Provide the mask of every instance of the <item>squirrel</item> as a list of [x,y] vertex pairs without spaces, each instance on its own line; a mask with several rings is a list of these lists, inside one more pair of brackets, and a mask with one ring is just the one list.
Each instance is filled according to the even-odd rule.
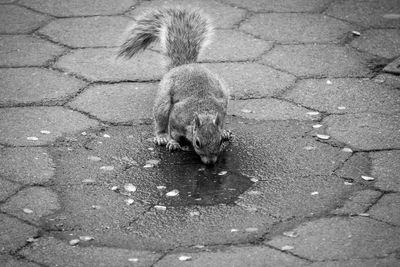
[[204,164],[214,164],[218,159],[224,141],[229,141],[232,132],[224,130],[224,120],[226,115],[229,96],[229,90],[218,76],[199,64],[196,64],[199,54],[210,41],[213,30],[210,20],[199,10],[190,10],[182,8],[161,8],[144,14],[136,19],[132,26],[127,29],[126,38],[119,49],[118,56],[129,59],[138,52],[145,49],[152,43],[158,40],[161,47],[161,52],[167,60],[165,65],[167,70],[160,83],[153,109],[155,124],[155,133],[154,142],[158,145],[165,145],[169,151],[181,149],[179,142],[184,138],[192,144],[194,149]]

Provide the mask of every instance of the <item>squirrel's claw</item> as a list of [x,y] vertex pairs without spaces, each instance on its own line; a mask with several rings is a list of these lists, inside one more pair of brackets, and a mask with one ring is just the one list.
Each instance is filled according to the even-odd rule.
[[231,131],[229,130],[223,130],[222,136],[222,140],[226,141],[230,141],[233,137],[233,135]]
[[168,141],[166,134],[165,136],[163,135],[159,136],[154,137],[154,139],[153,140],[155,144],[160,146],[165,145],[169,142]]
[[181,149],[180,145],[179,144],[179,143],[174,140],[170,140],[166,145],[166,147],[170,152],[176,150]]

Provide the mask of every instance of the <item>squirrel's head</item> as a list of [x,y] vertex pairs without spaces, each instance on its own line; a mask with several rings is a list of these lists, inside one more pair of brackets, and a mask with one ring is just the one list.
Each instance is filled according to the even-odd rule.
[[213,164],[217,161],[222,145],[223,141],[222,136],[223,119],[221,115],[217,114],[216,115],[210,114],[195,114],[193,125],[193,140],[192,142],[194,149],[201,159],[204,164]]

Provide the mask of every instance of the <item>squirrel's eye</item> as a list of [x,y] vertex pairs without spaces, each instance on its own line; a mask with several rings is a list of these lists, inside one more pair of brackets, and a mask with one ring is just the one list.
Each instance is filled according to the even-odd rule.
[[201,143],[199,139],[197,138],[195,142],[196,147],[199,148],[201,147]]

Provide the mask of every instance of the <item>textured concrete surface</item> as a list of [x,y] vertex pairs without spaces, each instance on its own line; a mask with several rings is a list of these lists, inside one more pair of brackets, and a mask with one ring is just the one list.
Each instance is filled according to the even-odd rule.
[[6,204],[1,207],[1,211],[2,211],[15,216],[23,220],[37,223],[42,217],[49,215],[61,208],[57,198],[57,194],[46,188],[36,187],[29,187],[31,188],[24,189],[20,191],[9,199]]
[[[0,266],[328,266],[399,266],[400,236],[400,153],[400,77],[396,71],[388,71],[389,64],[395,65],[400,56],[399,43],[400,2],[396,0],[151,0],[147,1],[127,0],[115,1],[95,0],[0,0]],[[224,150],[215,166],[205,167],[190,147],[171,153],[153,144],[152,103],[164,71],[158,43],[127,61],[115,56],[126,27],[145,10],[172,5],[199,7],[213,19],[216,29],[211,43],[200,57],[200,63],[221,76],[231,90],[225,128],[232,131],[234,139],[224,144]],[[167,192],[178,192],[175,197],[168,196]]]
[[[264,41],[234,30],[219,30],[214,33],[215,37],[219,41],[213,43],[205,49],[199,57],[200,61],[212,62],[219,61],[242,61],[255,59],[259,56],[264,52],[270,50],[272,47],[273,43]],[[252,49],[248,49],[248,47],[252,47]]]
[[338,1],[331,5],[326,12],[329,15],[351,22],[367,27],[399,28],[400,18],[395,15],[400,13],[400,7],[397,0],[385,0],[379,1],[371,0],[363,1],[353,0],[348,1]]
[[12,257],[7,255],[0,255],[0,262],[1,266],[10,267],[40,267],[40,265],[30,262],[26,260],[20,259],[16,257]]
[[17,219],[4,214],[0,214],[0,252],[3,253],[12,252],[20,248],[26,244],[26,239],[36,236],[38,229],[21,221]]
[[372,163],[372,167],[371,174],[380,178],[376,184],[377,187],[383,190],[391,191],[395,191],[400,192],[400,182],[398,178],[398,174],[400,171],[400,165],[398,164],[400,161],[400,151],[383,151],[381,152],[371,153]]
[[[76,132],[89,127],[93,127],[98,125],[97,121],[88,118],[80,113],[60,107],[24,107],[22,108],[5,108],[0,110],[0,142],[5,144],[21,146],[21,145],[30,146],[41,145],[52,142],[66,132]],[[46,131],[45,134],[40,131]]]
[[38,148],[22,147],[20,148],[5,148],[1,150],[0,155],[1,155],[0,162],[0,175],[10,180],[23,184],[43,184],[49,181],[54,174],[54,166],[52,160],[45,149],[37,147]]
[[324,122],[328,125],[327,133],[331,135],[338,140],[356,148],[364,150],[380,149],[399,148],[400,146],[400,137],[399,132],[400,126],[399,113],[390,115],[373,113],[364,113],[360,114],[356,114],[336,115],[328,117]]
[[15,183],[4,179],[0,179],[0,201],[4,201],[6,199],[10,196],[17,192],[18,190],[21,186]]
[[160,79],[162,71],[160,63],[162,59],[160,54],[150,51],[148,51],[135,57],[135,62],[131,61],[126,61],[117,58],[116,53],[117,50],[113,48],[88,48],[86,49],[74,50],[74,51],[60,58],[55,65],[56,67],[69,73],[79,74],[89,80],[94,81],[108,81],[112,82],[119,81],[140,81]]
[[349,78],[341,79],[328,79],[309,79],[298,82],[292,90],[286,92],[283,97],[292,101],[313,109],[326,112],[332,114],[374,112],[393,114],[400,112],[400,91],[389,86],[385,86],[368,80],[353,79]]
[[275,99],[251,99],[249,100],[234,100],[230,101],[229,106],[229,113],[235,116],[242,117],[250,119],[265,120],[286,120],[290,119],[299,120],[308,120],[313,119],[306,113],[311,111],[304,108],[290,103]]
[[399,246],[400,234],[399,229],[393,226],[367,218],[362,217],[338,218],[328,218],[320,219],[314,222],[304,223],[295,229],[298,235],[297,239],[284,236],[277,236],[267,243],[279,249],[285,246],[293,246],[292,253],[314,260],[322,261],[325,260],[348,260],[354,258],[365,258],[384,257],[395,252],[394,248]]
[[387,58],[392,58],[398,56],[400,53],[400,30],[392,29],[374,29],[372,30],[368,30],[362,33],[362,35],[351,43],[352,46],[360,50],[368,52],[372,54]]
[[389,223],[393,225],[399,226],[400,224],[400,216],[398,212],[398,208],[400,204],[400,194],[386,194],[369,210],[369,212],[373,218],[377,218],[378,219]]
[[283,1],[275,0],[260,1],[254,0],[245,1],[235,0],[223,0],[223,2],[231,4],[240,7],[248,9],[252,11],[265,12],[317,12],[323,9],[331,1],[327,0],[281,0]]
[[374,204],[378,199],[381,195],[381,193],[377,191],[369,190],[362,190],[364,191],[359,191],[352,194],[342,207],[341,207],[337,209],[332,212],[333,214],[342,215],[356,215],[361,214],[368,210],[368,208]]
[[100,85],[88,88],[85,92],[68,105],[76,109],[81,110],[90,114],[104,121],[115,123],[137,120],[151,119],[153,117],[152,112],[152,104],[156,94],[157,84],[151,83],[119,83],[121,84],[109,85]]
[[214,63],[212,64],[205,64],[206,67],[219,75],[230,88],[230,94],[232,99],[243,99],[260,98],[274,96],[287,89],[293,85],[295,81],[295,77],[294,76],[257,63],[245,63],[241,64],[233,63]]
[[6,68],[0,70],[0,90],[2,97],[0,100],[0,106],[7,106],[33,104],[48,104],[61,103],[73,96],[86,85],[86,83],[73,77],[67,76],[61,73],[51,70],[39,68]]
[[33,1],[27,0],[21,0],[20,4],[45,13],[58,17],[78,16],[109,15],[123,13],[128,10],[136,4],[138,0],[121,0],[117,2],[110,3],[109,1],[105,0],[97,0],[94,2],[90,0],[72,0],[68,1],[58,0],[37,0]]
[[51,43],[45,40],[25,35],[5,35],[0,37],[0,45],[1,49],[0,58],[0,66],[9,67],[34,66],[43,66],[51,60],[60,55],[64,52],[63,48],[57,45]]
[[286,13],[271,13],[269,14],[260,14],[253,16],[247,21],[241,25],[240,29],[260,37],[266,40],[275,41],[282,43],[318,43],[339,41],[339,40],[345,33],[355,29],[347,23],[319,14]]
[[365,64],[365,60],[359,56],[356,52],[346,47],[331,45],[323,45],[308,44],[304,45],[284,45],[275,47],[271,52],[262,57],[261,62],[277,68],[281,70],[285,70],[297,76],[304,77],[341,77],[364,76],[368,75],[369,71]]
[[[280,252],[267,247],[259,246],[255,247],[229,247],[222,250],[200,252],[194,253],[188,253],[172,254],[165,257],[154,266],[158,267],[165,266],[188,266],[189,263],[192,266],[215,266],[216,262],[220,263],[219,266],[229,267],[230,266],[240,266],[247,265],[256,267],[283,266],[306,266],[305,261],[297,258],[291,255]],[[182,256],[187,256],[192,257],[191,262],[183,262],[178,259]]]
[[39,33],[47,36],[52,40],[73,47],[105,47],[118,46],[120,37],[124,32],[125,27],[133,22],[130,19],[122,16],[94,16],[96,17],[68,18],[55,20],[39,30]]
[[33,12],[25,8],[11,5],[4,5],[0,10],[0,32],[3,34],[13,34],[20,33],[18,34],[29,33],[38,28],[51,18],[50,17],[39,13]]
[[114,248],[88,247],[84,248],[78,247],[73,247],[69,245],[52,238],[41,238],[30,247],[28,248],[24,248],[20,253],[28,259],[33,260],[51,266],[105,266],[150,266],[162,255],[146,251],[138,251]]

